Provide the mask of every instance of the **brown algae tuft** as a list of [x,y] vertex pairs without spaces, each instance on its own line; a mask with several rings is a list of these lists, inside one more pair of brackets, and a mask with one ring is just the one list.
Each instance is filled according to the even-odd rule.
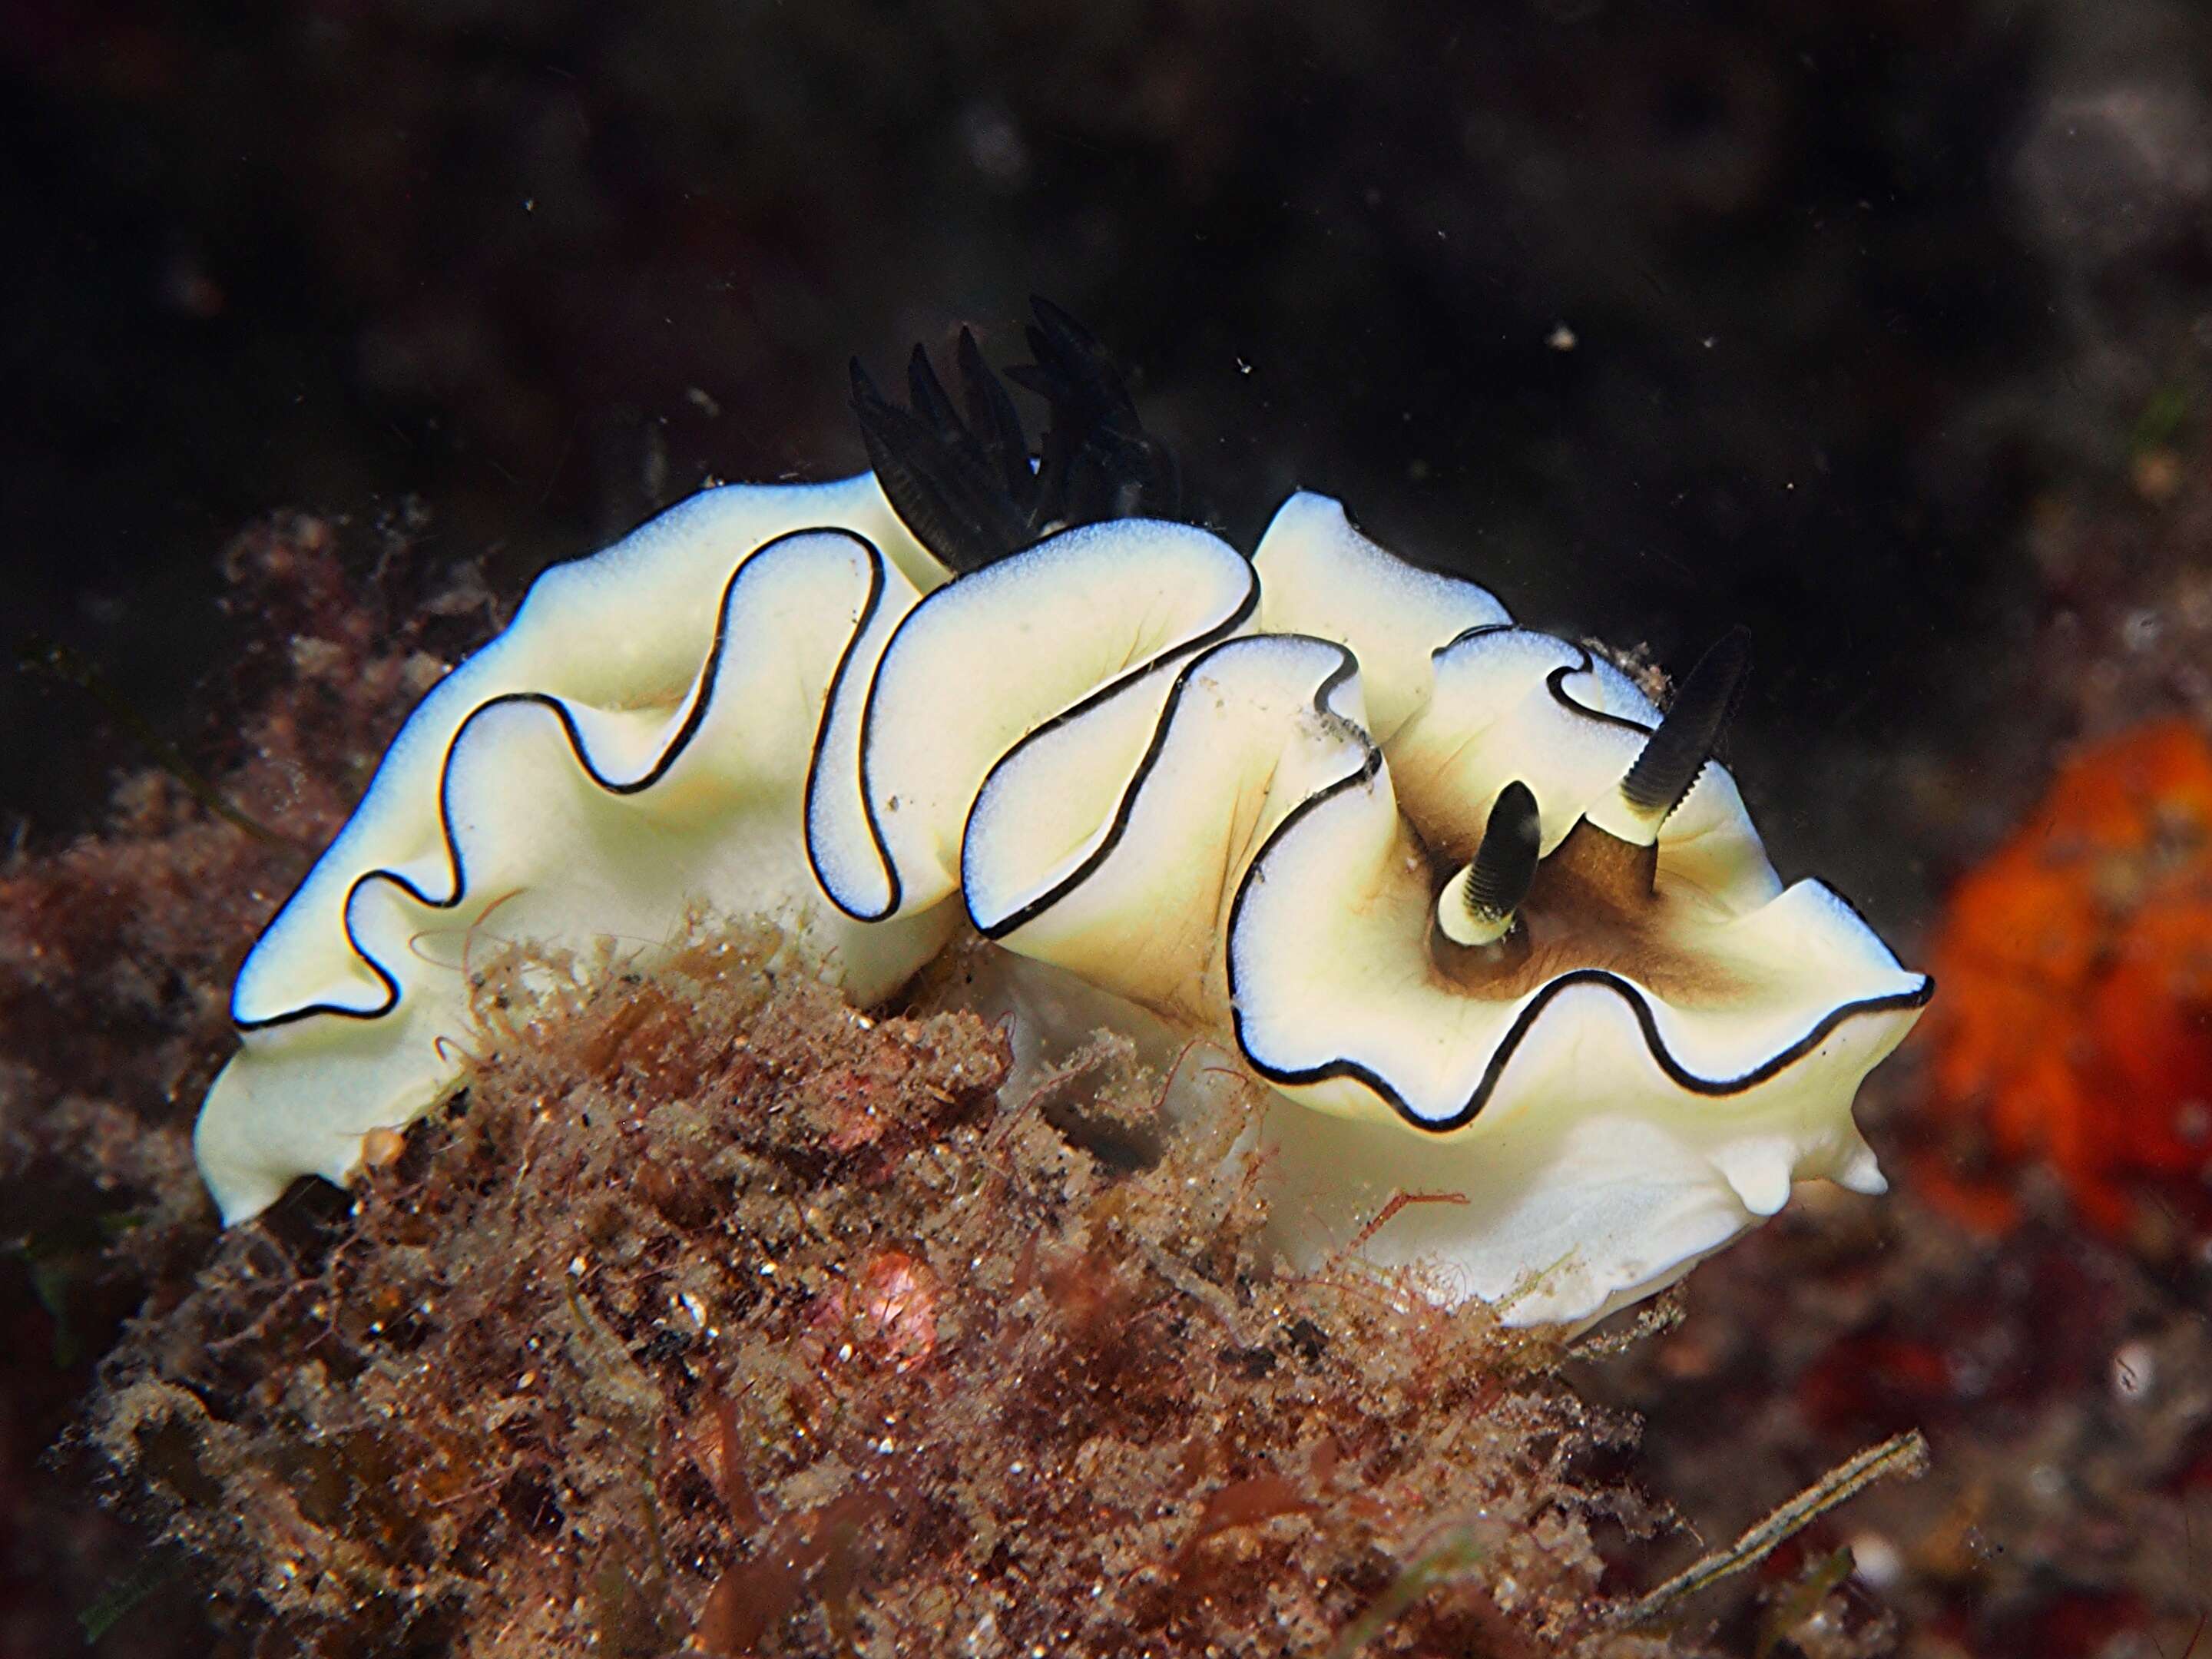
[[1001,1029],[955,1011],[868,1019],[812,977],[775,972],[769,930],[703,924],[647,979],[615,971],[538,1001],[513,988],[525,963],[485,963],[484,1042],[463,1092],[366,1170],[350,1205],[310,1184],[261,1221],[223,1235],[214,1264],[177,1306],[137,1327],[112,1358],[92,1436],[139,1508],[198,1557],[234,1617],[329,1652],[754,1651],[1158,1653],[1324,1650],[1449,1540],[1465,1559],[1389,1620],[1370,1650],[1535,1654],[1646,1639],[1605,1636],[1591,1517],[1633,1507],[1574,1474],[1584,1454],[1628,1439],[1629,1424],[1589,1413],[1548,1375],[1555,1350],[1475,1310],[1442,1311],[1395,1274],[1346,1261],[1300,1279],[1270,1276],[1255,1188],[1212,1174],[1252,1109],[1244,1087],[1224,1088],[1171,1131],[1157,1122],[1164,1081],[1110,1039],[1024,1091],[1005,1089],[1011,1054]]

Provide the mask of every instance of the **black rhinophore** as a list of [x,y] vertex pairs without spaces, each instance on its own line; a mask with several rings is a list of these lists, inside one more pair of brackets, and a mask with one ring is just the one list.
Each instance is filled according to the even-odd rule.
[[1505,922],[1525,901],[1538,867],[1540,842],[1540,821],[1536,799],[1525,783],[1516,780],[1503,788],[1494,803],[1482,839],[1463,886],[1462,896],[1468,915],[1478,922],[1494,926]]
[[1709,649],[1685,678],[1673,701],[1621,784],[1622,797],[1640,817],[1661,823],[1682,803],[1711,759],[1737,703],[1749,665],[1749,631],[1738,625]]

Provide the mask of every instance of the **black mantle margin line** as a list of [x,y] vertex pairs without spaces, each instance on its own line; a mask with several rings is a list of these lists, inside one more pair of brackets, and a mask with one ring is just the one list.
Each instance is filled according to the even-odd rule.
[[[732,605],[746,574],[775,547],[803,538],[824,535],[841,536],[865,550],[871,583],[854,638],[863,635],[880,601],[884,580],[883,555],[866,536],[837,526],[806,526],[771,538],[749,550],[723,586],[713,636],[692,699],[677,732],[647,771],[626,782],[605,777],[592,765],[574,714],[563,700],[548,692],[519,691],[495,694],[475,706],[456,727],[439,765],[438,800],[441,835],[450,872],[452,891],[444,897],[433,896],[397,872],[380,867],[365,872],[349,884],[342,907],[342,921],[349,945],[385,987],[384,1001],[374,1009],[317,1002],[254,1020],[233,1018],[233,1024],[242,1032],[268,1030],[323,1014],[363,1021],[385,1018],[399,1004],[403,989],[392,973],[364,948],[354,929],[351,914],[355,898],[370,882],[382,882],[396,887],[428,909],[457,908],[468,894],[466,872],[451,816],[450,793],[454,756],[464,737],[480,717],[504,705],[531,704],[549,709],[558,721],[578,765],[591,781],[611,795],[638,794],[661,779],[687,749],[705,720],[718,681]],[[312,867],[255,939],[254,951],[315,872]]]
[[[1510,1059],[1550,1001],[1576,984],[1599,983],[1621,997],[1632,1009],[1655,1064],[1684,1091],[1712,1098],[1747,1092],[1809,1054],[1835,1029],[1853,1017],[1925,1006],[1936,988],[1928,975],[1911,990],[1848,1002],[1832,1009],[1797,1040],[1738,1078],[1712,1080],[1688,1070],[1668,1049],[1648,1000],[1638,987],[1607,969],[1577,969],[1548,981],[1523,1008],[1494,1051],[1474,1093],[1455,1113],[1438,1120],[1421,1116],[1389,1080],[1361,1063],[1341,1057],[1307,1067],[1278,1067],[1254,1051],[1247,1036],[1237,973],[1237,940],[1247,898],[1267,858],[1308,814],[1353,787],[1368,785],[1384,764],[1381,749],[1362,732],[1365,757],[1358,769],[1317,791],[1287,813],[1249,866],[1231,905],[1227,949],[1232,1024],[1239,1051],[1268,1082],[1294,1086],[1347,1077],[1370,1089],[1412,1128],[1437,1134],[1471,1124],[1492,1098]],[[732,607],[745,574],[769,550],[788,541],[820,535],[841,535],[865,550],[871,575],[867,597],[827,690],[805,793],[811,805],[827,720],[855,649],[879,607],[884,580],[884,556],[867,537],[837,526],[806,526],[771,538],[751,550],[724,584],[713,638],[690,704],[675,736],[647,770],[627,782],[605,777],[592,763],[574,715],[562,700],[543,691],[498,693],[476,706],[457,726],[439,767],[439,816],[453,890],[434,897],[393,870],[366,871],[349,885],[341,911],[348,943],[384,987],[384,1000],[374,1009],[317,1002],[258,1019],[233,1019],[241,1033],[277,1028],[323,1014],[366,1022],[388,1016],[402,1000],[400,982],[361,944],[351,922],[352,901],[367,884],[380,880],[397,887],[428,909],[453,909],[467,896],[466,872],[451,818],[450,793],[453,753],[477,718],[510,703],[544,706],[557,719],[580,769],[596,786],[617,797],[640,793],[664,777],[702,726],[719,678]],[[1260,586],[1255,577],[1243,603],[1227,621],[1147,660],[1023,737],[991,770],[1040,733],[1079,717],[1182,655],[1198,653],[1181,673],[1104,845],[1067,882],[988,933],[1000,938],[1055,902],[1096,870],[1110,850],[1158,751],[1184,683],[1200,661],[1257,607]],[[1581,661],[1550,671],[1547,688],[1559,705],[1590,720],[1644,732],[1643,724],[1589,708],[1567,694],[1563,679],[1595,665],[1588,648],[1576,645]],[[863,807],[894,894],[884,917],[896,913],[899,887],[865,786],[872,684],[860,738]],[[1316,690],[1311,706],[1326,719],[1329,694],[1358,671],[1353,654],[1335,641],[1342,660]],[[1481,635],[1515,629],[1516,624],[1498,623],[1468,630],[1431,655]],[[313,874],[312,868],[256,937],[254,950]],[[809,868],[827,895],[809,845]]]
[[[998,769],[1022,748],[1109,702],[1176,661],[1222,642],[1258,610],[1261,588],[1250,561],[1239,556],[1247,575],[1244,593],[1228,614],[1200,632],[1170,644],[1023,734],[987,771],[978,797]],[[890,898],[884,908],[873,915],[849,908],[821,879],[818,866],[814,866],[818,886],[838,908],[854,920],[872,922],[895,917],[903,899],[903,884],[884,838],[876,812],[869,768],[874,733],[879,673],[865,693],[858,743],[860,798],[867,827],[886,878]],[[878,659],[878,669],[889,659],[907,627],[932,599],[957,587],[956,580],[924,597],[898,622]],[[825,701],[823,725],[817,732],[814,765],[810,766],[810,802],[813,772],[821,759],[821,734],[826,730],[832,702]],[[1000,569],[1046,543],[1040,542],[985,568]],[[842,662],[832,684],[831,699],[844,677]],[[963,850],[964,854],[966,819],[963,817]]]
[[[1218,630],[1209,641],[1200,642],[1171,684],[1146,750],[1135,768],[1098,846],[1065,878],[1005,916],[987,925],[976,916],[969,896],[965,866],[969,836],[963,825],[962,898],[971,923],[984,938],[998,941],[1046,912],[1101,868],[1125,836],[1139,796],[1164,750],[1170,725],[1192,678],[1218,653],[1249,641],[1266,640],[1302,640],[1321,644],[1334,643],[1297,634],[1260,634],[1220,638]],[[989,769],[970,806],[967,824],[972,826],[975,810],[998,775],[1033,740],[1108,699],[1103,696],[1090,697],[1018,739]],[[1127,677],[1109,690],[1115,693],[1133,684],[1152,670]],[[1152,668],[1163,667],[1178,653],[1165,653],[1153,661]]]
[[[1231,1019],[1238,1051],[1270,1083],[1292,1086],[1348,1078],[1370,1090],[1409,1127],[1426,1133],[1446,1133],[1471,1125],[1492,1098],[1510,1060],[1549,1004],[1570,988],[1586,983],[1604,986],[1629,1005],[1654,1063],[1669,1080],[1687,1092],[1714,1099],[1744,1093],[1769,1080],[1815,1050],[1831,1032],[1854,1017],[1923,1007],[1934,994],[1934,980],[1924,973],[1912,989],[1849,1001],[1831,1009],[1804,1034],[1758,1066],[1732,1079],[1708,1079],[1683,1066],[1667,1046],[1649,1000],[1638,986],[1605,969],[1576,969],[1548,981],[1522,1008],[1493,1050],[1473,1092],[1455,1110],[1440,1119],[1422,1116],[1386,1077],[1343,1055],[1304,1067],[1276,1066],[1255,1051],[1247,1034],[1243,996],[1238,985],[1238,939],[1247,902],[1269,858],[1308,815],[1354,788],[1368,787],[1384,766],[1382,750],[1362,732],[1367,758],[1359,769],[1316,792],[1286,814],[1249,865],[1231,907],[1226,949]],[[1643,731],[1641,724],[1587,708],[1564,693],[1561,678],[1591,666],[1589,652],[1580,647],[1581,665],[1553,670],[1546,683],[1561,705],[1587,718]],[[1317,690],[1313,706],[1324,717],[1328,693],[1358,668],[1347,650],[1341,663]],[[1494,624],[1470,631],[1458,639],[1510,628],[1513,624]],[[1856,907],[1838,894],[1839,901],[1866,927]]]

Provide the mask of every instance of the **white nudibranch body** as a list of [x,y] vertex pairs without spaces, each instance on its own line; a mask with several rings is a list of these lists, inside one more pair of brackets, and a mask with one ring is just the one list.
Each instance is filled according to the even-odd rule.
[[195,1136],[200,1168],[228,1222],[256,1214],[302,1173],[347,1180],[369,1132],[406,1123],[457,1086],[473,1046],[471,936],[635,955],[702,910],[775,918],[791,956],[819,964],[863,1004],[887,999],[967,921],[1008,953],[1053,965],[1233,1048],[1274,1091],[1261,1128],[1278,1238],[1302,1262],[1343,1248],[1398,1190],[1455,1197],[1404,1208],[1360,1248],[1378,1262],[1421,1262],[1436,1296],[1490,1301],[1510,1323],[1583,1322],[1660,1288],[1783,1206],[1796,1180],[1822,1176],[1868,1193],[1884,1182],[1850,1115],[1858,1082],[1905,1035],[1930,992],[1826,886],[1777,880],[1729,773],[1696,752],[1666,781],[1680,805],[1625,799],[1623,788],[1662,718],[1628,677],[1573,642],[1519,629],[1482,587],[1399,562],[1317,495],[1292,496],[1249,559],[1206,531],[1151,518],[1079,524],[956,576],[916,539],[872,473],[824,486],[708,489],[594,556],[546,572],[508,627],[434,690],[399,732],[356,813],[254,946],[232,998],[244,1044],[210,1089]]

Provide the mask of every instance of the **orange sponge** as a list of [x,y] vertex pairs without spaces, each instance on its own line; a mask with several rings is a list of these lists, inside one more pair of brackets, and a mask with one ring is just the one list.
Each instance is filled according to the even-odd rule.
[[[2201,1175],[2212,1169],[2212,743],[2188,723],[2171,719],[2142,725],[2078,753],[2062,770],[2044,800],[2015,835],[1959,884],[1933,953],[1944,994],[1933,1012],[1933,1091],[1942,1109],[1980,1117],[1995,1151],[2007,1159],[2046,1158],[2061,1174],[2086,1217],[2107,1231],[2124,1231],[2145,1187],[2183,1184],[2202,1200]],[[1975,1206],[1984,1220],[2002,1219],[1985,1201]]]

